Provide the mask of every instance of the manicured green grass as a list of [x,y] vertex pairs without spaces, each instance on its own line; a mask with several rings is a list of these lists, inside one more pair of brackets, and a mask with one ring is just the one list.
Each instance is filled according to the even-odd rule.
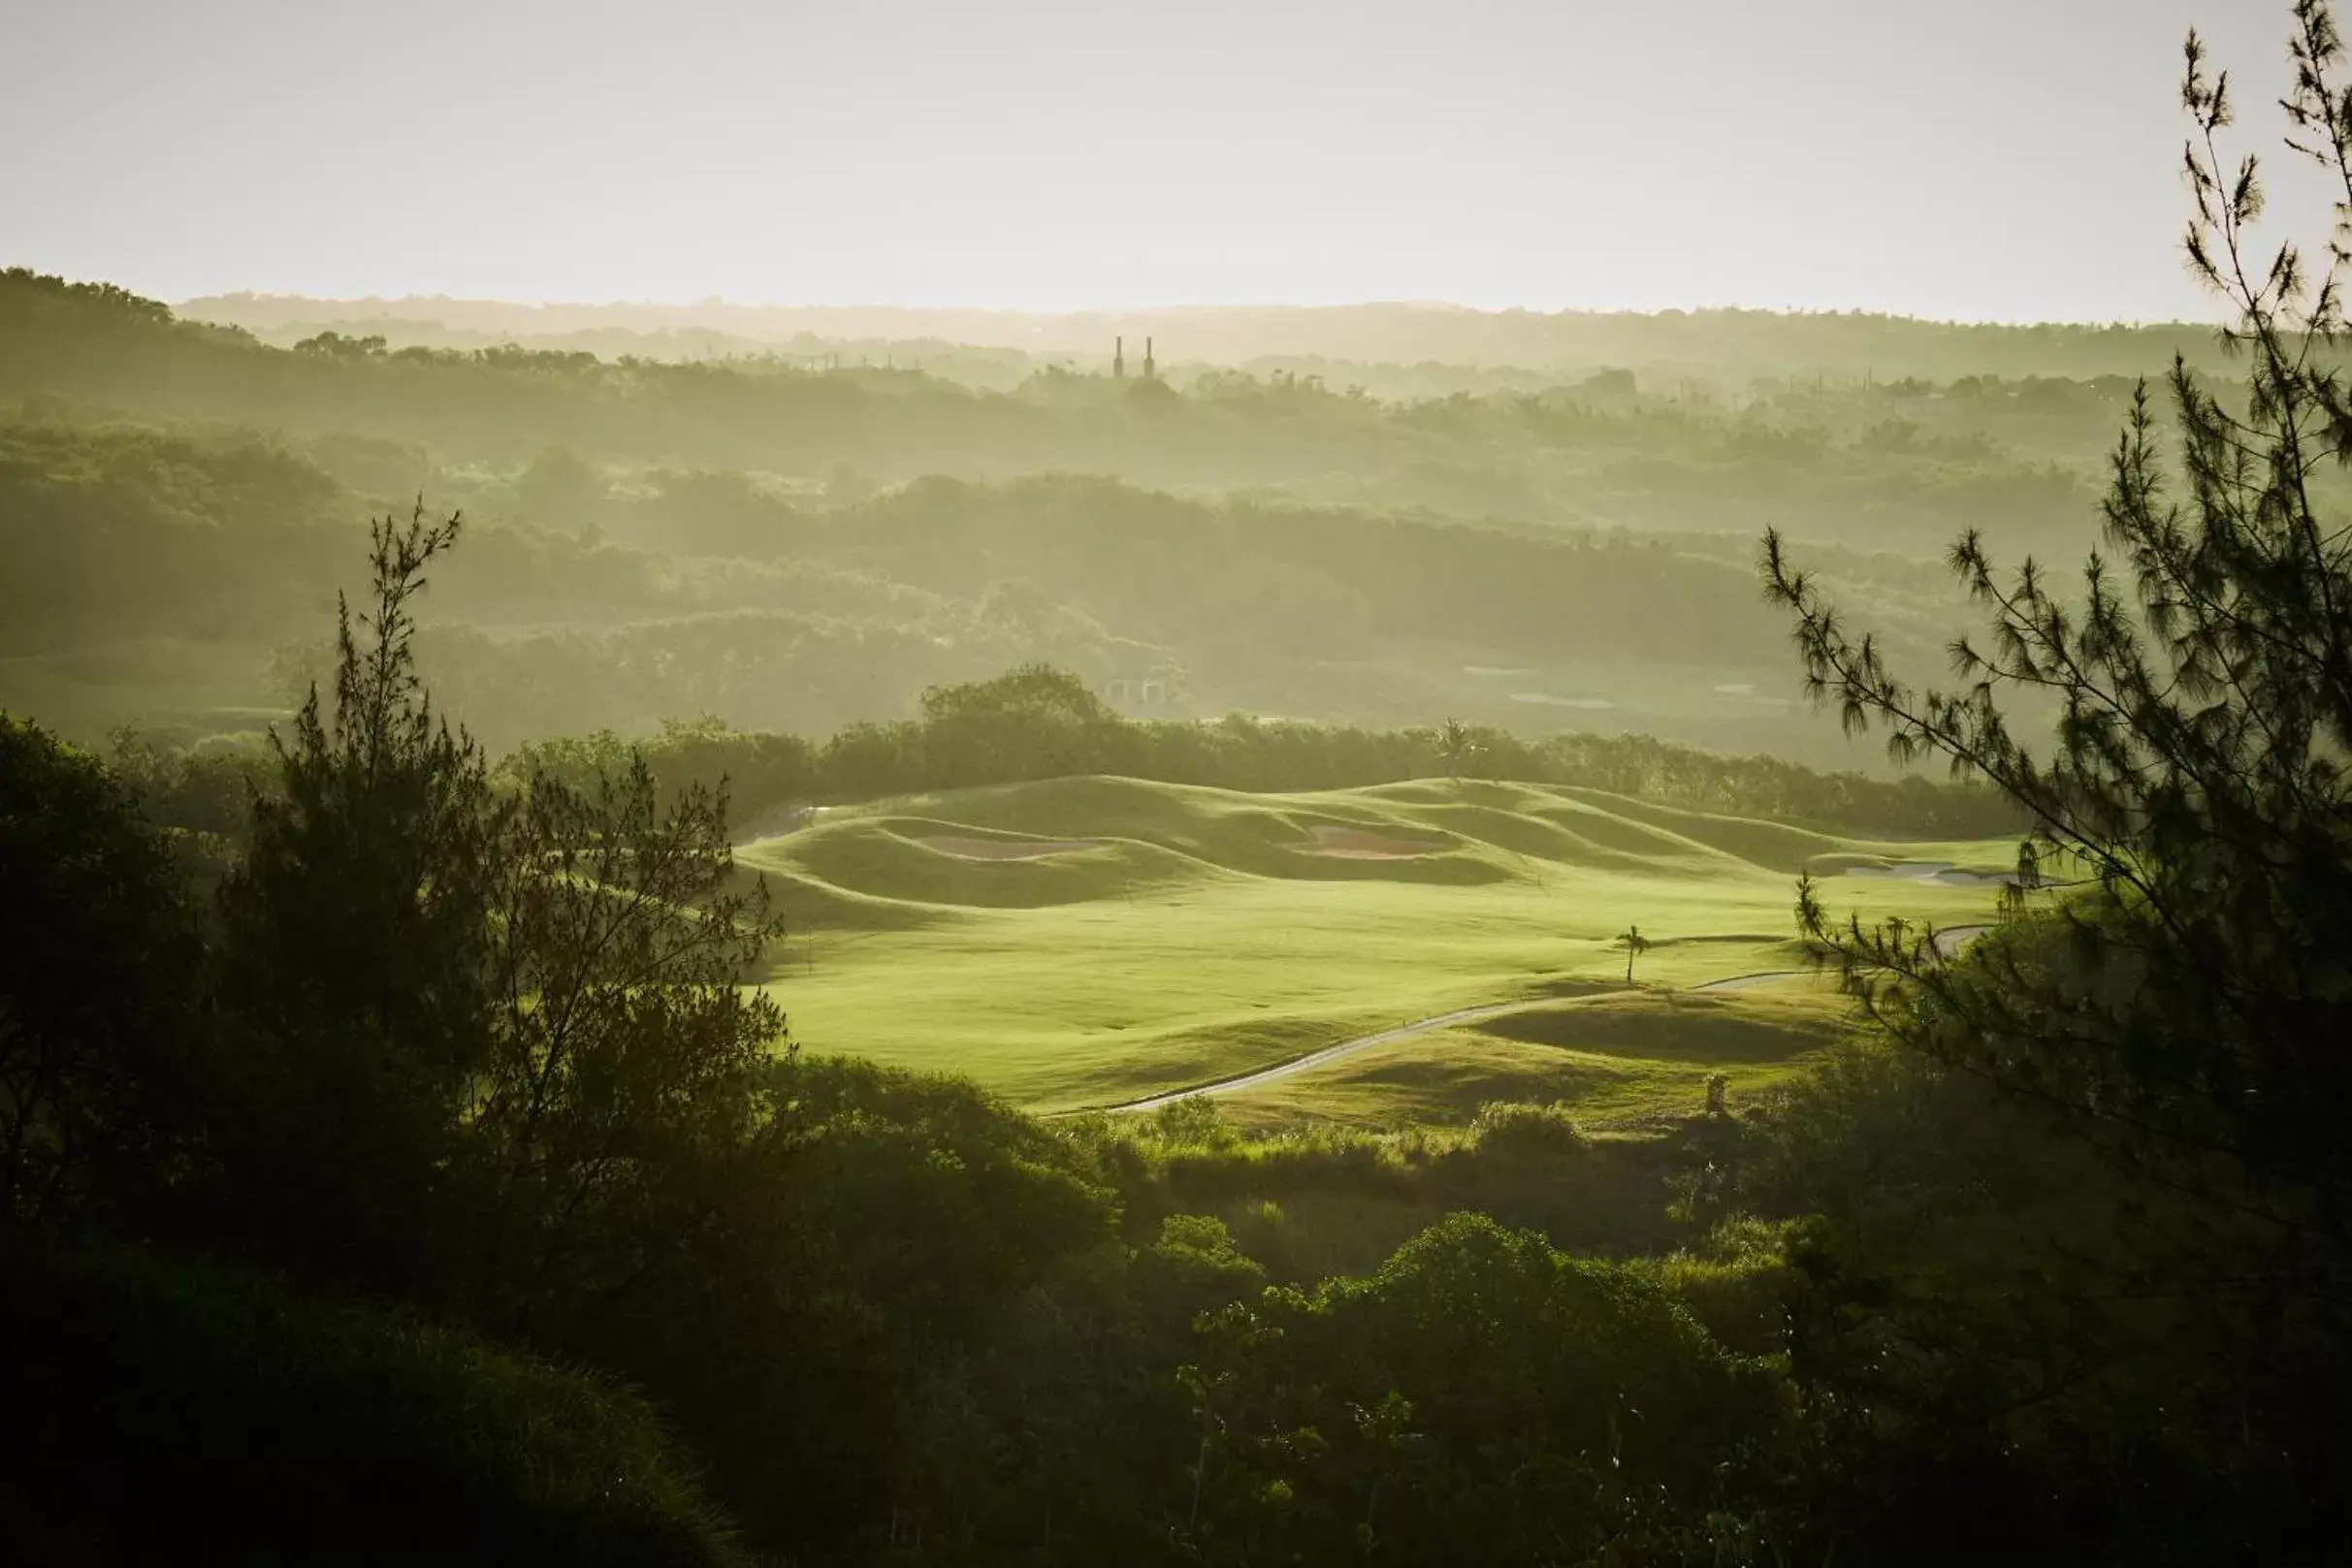
[[[793,931],[772,956],[772,982],[805,1046],[970,1076],[1023,1105],[1046,1112],[1102,1105],[1263,1068],[1369,1031],[1470,1005],[1559,994],[1573,981],[1622,981],[1626,960],[1609,944],[1632,922],[1657,945],[1635,962],[1642,986],[1683,987],[1729,976],[1803,966],[1792,940],[1793,876],[1806,868],[1924,860],[1998,868],[2014,852],[2004,843],[1884,844],[1649,805],[1584,789],[1434,781],[1323,793],[1259,796],[1111,778],[1080,778],[886,801],[827,814],[817,826],[745,848],[743,862],[768,874]],[[1590,1024],[1586,1040],[1535,1041],[1496,1033],[1427,1037],[1302,1075],[1248,1103],[1251,1117],[1329,1115],[1359,1123],[1457,1118],[1479,1098],[1574,1097],[1620,1115],[1702,1095],[1705,1073],[1676,1042],[1721,1013],[1773,1018],[1786,1004],[1746,992],[1657,1012],[1580,1003],[1588,1019],[1641,1017],[1640,1026]],[[1990,918],[1993,889],[1832,876],[1822,889],[1832,908],[1956,925]],[[1345,830],[1433,851],[1400,858],[1342,858],[1309,852],[1318,829]],[[1093,841],[1037,859],[983,859],[942,850],[932,840]],[[1761,1025],[1734,1085],[1788,1069],[1787,1031]],[[1833,1018],[1811,1004],[1814,1036]]]
[[1651,990],[1566,1000],[1472,1027],[1442,1030],[1375,1047],[1219,1101],[1226,1118],[1247,1129],[1321,1121],[1369,1129],[1467,1124],[1484,1103],[1499,1101],[1571,1104],[1580,1123],[1590,1128],[1635,1127],[1656,1117],[1701,1113],[1710,1076],[1724,1073],[1731,1109],[1792,1073],[1848,1025],[1849,1012],[1830,986],[1795,981],[1788,987],[1723,995]]

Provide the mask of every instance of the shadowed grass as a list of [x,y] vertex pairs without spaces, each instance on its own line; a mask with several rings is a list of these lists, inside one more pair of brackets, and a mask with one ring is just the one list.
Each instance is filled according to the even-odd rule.
[[1670,992],[1620,993],[1547,1005],[1370,1049],[1264,1087],[1220,1098],[1224,1114],[1242,1127],[1265,1128],[1314,1119],[1366,1128],[1466,1125],[1491,1101],[1562,1103],[1596,1128],[1695,1114],[1705,1109],[1707,1079],[1724,1072],[1734,1103],[1783,1080],[1842,1035],[1847,1013],[1836,996],[1814,989],[1793,995],[1756,991],[1718,996]]

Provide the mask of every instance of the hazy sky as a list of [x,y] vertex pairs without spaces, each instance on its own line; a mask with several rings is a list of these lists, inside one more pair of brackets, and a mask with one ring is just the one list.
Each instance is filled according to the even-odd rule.
[[0,0],[0,262],[115,281],[165,299],[243,288],[337,295],[433,293],[521,299],[982,304],[1047,308],[1205,302],[1452,301],[1487,306],[1641,308],[1717,304],[1882,309],[1964,319],[2147,319],[2209,313],[2178,267],[2178,40],[2195,20],[2262,109],[2282,86],[2286,0],[1573,0],[1389,4],[1381,0],[865,0],[564,4],[552,0]]

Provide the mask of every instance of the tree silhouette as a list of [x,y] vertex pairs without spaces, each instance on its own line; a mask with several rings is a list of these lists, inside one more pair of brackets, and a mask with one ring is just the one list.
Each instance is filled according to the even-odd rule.
[[371,603],[359,614],[339,599],[332,702],[313,687],[286,737],[274,734],[279,788],[255,800],[250,850],[221,890],[227,996],[258,1029],[224,1161],[224,1210],[288,1261],[376,1287],[414,1288],[432,1273],[434,1246],[460,1211],[447,1180],[468,1088],[487,1061],[493,987],[483,937],[509,809],[493,790],[480,748],[435,715],[414,665],[414,606],[430,565],[457,542],[460,519],[428,522],[421,505],[404,525],[388,518],[373,525]]
[[546,1305],[641,1276],[661,1248],[679,1246],[711,1206],[688,1188],[765,1119],[755,1075],[785,1030],[777,1005],[738,982],[779,930],[762,882],[738,882],[721,792],[688,786],[665,803],[640,755],[574,784],[534,767],[515,790],[494,785],[478,746],[435,716],[414,660],[415,606],[430,566],[457,543],[459,520],[429,522],[421,508],[406,522],[374,525],[371,606],[339,614],[333,704],[313,690],[277,752],[280,790],[255,802],[251,851],[221,891],[228,993],[257,1029],[222,1159],[225,1211],[284,1261],[345,1280],[464,1298],[513,1326]]
[[174,1164],[184,1105],[186,1010],[199,983],[198,929],[164,839],[141,821],[133,793],[96,760],[29,722],[0,712],[0,1224],[71,1216]]
[[1483,746],[1468,727],[1456,719],[1448,718],[1442,723],[1436,735],[1436,753],[1450,780],[1459,786],[1462,773],[1483,750]]
[[[1898,760],[1931,752],[1989,781],[2030,815],[2019,881],[2061,852],[2086,868],[2092,890],[1944,965],[1932,932],[1830,925],[1811,886],[1800,891],[1800,924],[1834,950],[1848,984],[1900,1039],[2070,1113],[2088,1129],[2168,1161],[2215,1156],[2251,1181],[2238,1196],[2307,1233],[2352,1234],[2352,1145],[2340,1129],[2352,1076],[2352,952],[2342,940],[2352,910],[2352,523],[2326,511],[2330,471],[2352,463],[2352,396],[2342,369],[2344,268],[2352,261],[2352,89],[2338,84],[2344,46],[2325,0],[2296,0],[2289,144],[2342,192],[2318,268],[2291,241],[2258,257],[2251,233],[2265,203],[2258,160],[2227,161],[2219,144],[2234,118],[2227,76],[2208,77],[2202,43],[2189,35],[2181,97],[2192,123],[2184,159],[2194,205],[2184,245],[2193,271],[2231,306],[2222,340],[2245,364],[2242,396],[2175,363],[2170,380],[2175,470],[2143,384],[2111,457],[2105,530],[2125,570],[2095,551],[2072,592],[2028,560],[2005,576],[1974,530],[1954,544],[1950,563],[1991,621],[1989,644],[1955,644],[1956,688],[1913,690],[1887,667],[1872,635],[1855,635],[1774,532],[1763,541],[1768,594],[1791,613],[1810,691],[1837,704],[1850,732],[1882,725]],[[2000,699],[2020,694],[2054,703],[2054,739],[2039,751],[2014,732]]]

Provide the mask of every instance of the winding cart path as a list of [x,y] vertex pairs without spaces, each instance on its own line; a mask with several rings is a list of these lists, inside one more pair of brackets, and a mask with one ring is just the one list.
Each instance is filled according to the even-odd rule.
[[[1537,998],[1470,1007],[1430,1016],[1343,1040],[1273,1066],[1203,1084],[1166,1092],[1100,1108],[1114,1112],[1147,1111],[1196,1096],[1216,1096],[1258,1088],[1306,1072],[1356,1053],[1437,1030],[1473,1024],[1557,1005],[1559,998]],[[1687,993],[1736,991],[1811,973],[1807,971],[1776,971],[1734,975],[1681,989]],[[1991,926],[1968,924],[1938,931],[1936,939],[1939,951],[1949,957]],[[1582,996],[1578,1001],[1598,1000],[1639,993],[1640,987],[1622,987]]]

